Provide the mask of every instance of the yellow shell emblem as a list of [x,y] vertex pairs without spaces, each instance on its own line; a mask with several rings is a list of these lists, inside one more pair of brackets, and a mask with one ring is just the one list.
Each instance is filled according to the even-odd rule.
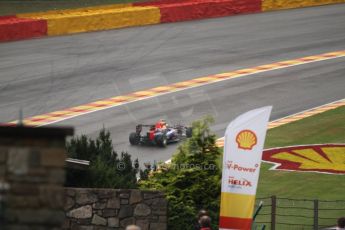
[[243,130],[237,134],[236,139],[236,143],[238,144],[238,148],[246,150],[251,150],[257,143],[257,137],[255,133],[253,131],[249,130]]

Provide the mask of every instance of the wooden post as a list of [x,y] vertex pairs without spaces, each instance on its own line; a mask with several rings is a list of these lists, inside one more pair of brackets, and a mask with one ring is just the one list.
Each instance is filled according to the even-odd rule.
[[271,199],[271,230],[275,230],[276,222],[276,196],[272,196]]
[[318,200],[314,200],[314,224],[313,228],[314,230],[318,230]]

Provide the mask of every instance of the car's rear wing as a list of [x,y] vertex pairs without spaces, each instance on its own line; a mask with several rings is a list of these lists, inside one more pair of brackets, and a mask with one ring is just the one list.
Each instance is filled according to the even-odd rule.
[[149,127],[156,126],[152,124],[152,125],[143,124],[140,124],[136,126],[147,127]]
[[136,127],[136,133],[139,134],[141,133],[143,127],[147,127],[151,128],[156,126],[154,125],[150,125],[138,124]]

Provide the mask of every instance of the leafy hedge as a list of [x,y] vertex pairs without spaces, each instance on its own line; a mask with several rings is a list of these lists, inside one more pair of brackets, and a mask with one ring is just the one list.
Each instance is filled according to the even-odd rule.
[[165,191],[169,204],[168,229],[176,229],[193,230],[197,212],[201,209],[208,210],[212,219],[213,228],[217,229],[221,183],[221,170],[217,162],[220,154],[219,148],[215,146],[216,136],[210,132],[209,125],[214,121],[208,117],[203,120],[197,121],[193,123],[193,133],[192,137],[182,144],[178,149],[172,160],[171,164],[167,165],[161,165],[158,170],[151,175],[148,179],[140,181],[140,187],[144,189],[151,189]]
[[137,188],[138,186],[136,176],[138,172],[139,164],[138,160],[132,161],[131,156],[127,153],[118,154],[113,147],[109,132],[103,129],[96,140],[93,140],[84,135],[72,139],[68,142],[66,147],[67,149],[68,157],[73,158],[90,161],[90,167],[88,170],[84,171],[72,169],[67,169],[66,186],[75,187],[114,188]]

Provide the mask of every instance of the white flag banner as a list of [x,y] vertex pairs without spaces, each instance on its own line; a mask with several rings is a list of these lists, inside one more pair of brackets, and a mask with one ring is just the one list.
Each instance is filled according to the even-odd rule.
[[267,106],[247,112],[239,116],[228,125],[225,134],[223,160],[222,183],[221,205],[219,229],[250,229],[251,227],[254,206],[262,155],[268,123],[272,106]]

